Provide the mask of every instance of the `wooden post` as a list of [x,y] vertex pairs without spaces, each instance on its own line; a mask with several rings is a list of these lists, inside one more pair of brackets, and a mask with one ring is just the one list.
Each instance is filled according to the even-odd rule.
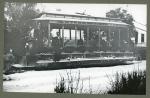
[[48,27],[48,47],[51,47],[51,41],[50,41],[52,36],[51,35],[51,25],[49,20]]
[[62,47],[64,47],[64,26],[62,26],[62,45],[63,43]]
[[61,31],[59,27],[59,32],[61,35]]
[[111,38],[110,31],[110,26],[108,26],[108,35],[109,41],[108,39],[109,43],[108,42],[109,46],[109,51],[110,49],[111,44],[110,46],[111,43],[110,42]]
[[87,42],[86,47],[88,47],[88,43],[89,37],[89,27],[87,27]]
[[77,47],[77,27],[75,25],[75,43]]
[[[130,51],[130,34],[128,33],[130,33],[129,29],[127,29],[127,33],[128,43],[127,42],[128,46],[127,45],[128,48],[129,53]],[[135,43],[134,42],[134,44],[135,44]]]
[[80,41],[81,39],[81,28],[80,30]]
[[99,37],[98,35],[99,39],[99,52],[101,49],[101,45],[100,47],[101,41],[101,36],[100,38],[101,34],[100,27],[99,29]]
[[119,38],[119,44],[118,42],[119,46],[118,44],[119,48],[119,52],[120,50],[120,28],[119,30],[119,36],[118,34]]
[[71,39],[71,28],[70,30],[70,41]]

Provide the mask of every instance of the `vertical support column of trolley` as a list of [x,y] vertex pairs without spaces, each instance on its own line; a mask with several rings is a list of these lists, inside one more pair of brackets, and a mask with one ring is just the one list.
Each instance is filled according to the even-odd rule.
[[59,27],[59,32],[61,35],[61,29]]
[[77,27],[75,25],[75,44],[77,48]]
[[48,47],[51,47],[51,25],[49,20],[48,25]]
[[120,52],[120,47],[121,49],[120,44],[120,27],[118,31],[118,35],[119,39],[118,37],[119,44],[118,42],[119,46],[118,44],[119,47],[118,49]]
[[99,48],[99,54],[101,57],[100,49],[101,51],[101,44],[100,46],[101,42],[101,31],[99,27],[98,40],[99,38],[99,44],[98,42]]
[[80,28],[80,41],[82,38],[81,37],[81,33],[82,33]]
[[127,31],[128,29],[127,34],[128,44],[127,48],[128,46],[128,52],[130,52],[130,31],[128,27]]
[[64,48],[64,24],[62,27],[62,48]]
[[88,39],[89,41],[89,27],[87,27],[87,34],[86,41],[87,39],[86,45],[87,50],[89,46]]
[[111,40],[110,32],[111,34],[110,30],[111,26],[108,26],[108,40],[109,52],[111,50],[111,46],[110,48],[111,44],[110,42]]
[[71,39],[71,29],[69,29],[70,37],[70,41]]

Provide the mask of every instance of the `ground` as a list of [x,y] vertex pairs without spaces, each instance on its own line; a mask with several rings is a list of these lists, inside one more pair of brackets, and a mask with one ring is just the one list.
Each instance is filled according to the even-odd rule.
[[129,65],[123,65],[108,67],[100,67],[86,68],[68,69],[57,70],[39,71],[28,71],[21,73],[17,73],[9,75],[6,76],[12,79],[11,80],[5,81],[3,83],[3,91],[8,92],[23,92],[48,93],[54,93],[54,89],[56,85],[56,81],[57,83],[59,81],[61,76],[65,77],[66,80],[67,78],[67,72],[70,72],[70,70],[73,76],[79,75],[78,74],[79,70],[80,72],[80,85],[78,86],[81,86],[81,81],[83,81],[82,85],[84,90],[83,92],[85,92],[89,90],[89,88],[96,92],[102,91],[103,92],[107,91],[107,90],[110,86],[109,82],[114,79],[116,72],[121,73],[131,72],[134,70],[146,70],[146,61],[138,61],[133,64]]

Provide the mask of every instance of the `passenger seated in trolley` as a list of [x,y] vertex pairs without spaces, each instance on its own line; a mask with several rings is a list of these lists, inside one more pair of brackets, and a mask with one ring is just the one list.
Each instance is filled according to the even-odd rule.
[[60,37],[60,32],[56,32],[56,37],[52,37],[52,46],[55,52],[56,51],[62,49],[62,44],[63,46],[61,35]]

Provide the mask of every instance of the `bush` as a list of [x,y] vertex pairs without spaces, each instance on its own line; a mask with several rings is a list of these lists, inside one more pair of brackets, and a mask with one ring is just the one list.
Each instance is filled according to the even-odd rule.
[[55,87],[54,90],[56,93],[69,93],[69,92],[66,87],[65,83],[64,78],[61,78],[60,82],[56,85],[56,89]]
[[61,79],[57,84],[56,82],[56,87],[54,89],[55,92],[58,93],[76,93],[80,92],[81,93],[83,88],[83,84],[81,84],[81,88],[79,88],[80,80],[80,70],[79,72],[77,76],[77,77],[72,75],[72,74],[71,70],[70,72],[67,72],[67,78],[66,79],[63,77],[61,77]]
[[146,71],[133,71],[135,72],[124,74],[120,74],[120,76],[117,72],[115,79],[115,81],[113,82],[111,82],[111,89],[106,93],[111,94],[146,94]]
[[68,78],[61,77],[60,81],[57,84],[56,82],[56,87],[54,89],[55,92],[58,93],[72,93],[76,94],[78,93],[82,94],[80,93],[93,94],[128,94],[128,95],[132,94],[137,95],[141,95],[146,94],[146,71],[134,71],[130,73],[120,73],[122,74],[116,73],[115,79],[114,81],[110,81],[111,88],[108,91],[104,92],[99,91],[101,90],[96,91],[96,90],[93,91],[90,85],[90,77],[89,80],[89,89],[83,89],[83,81],[81,81],[80,77],[80,73],[77,75],[73,76],[71,72],[66,74]]
[[62,75],[60,80],[57,84],[56,82],[56,87],[54,89],[55,92],[58,93],[64,93],[79,94],[84,93],[88,94],[92,94],[97,93],[95,94],[100,94],[101,92],[100,90],[94,91],[92,89],[90,82],[90,78],[89,76],[88,86],[86,85],[87,87],[84,88],[84,84],[82,79],[81,81],[80,74],[80,70],[78,73],[74,72],[76,73],[71,72],[71,69],[69,73],[68,71],[66,77],[63,76]]

